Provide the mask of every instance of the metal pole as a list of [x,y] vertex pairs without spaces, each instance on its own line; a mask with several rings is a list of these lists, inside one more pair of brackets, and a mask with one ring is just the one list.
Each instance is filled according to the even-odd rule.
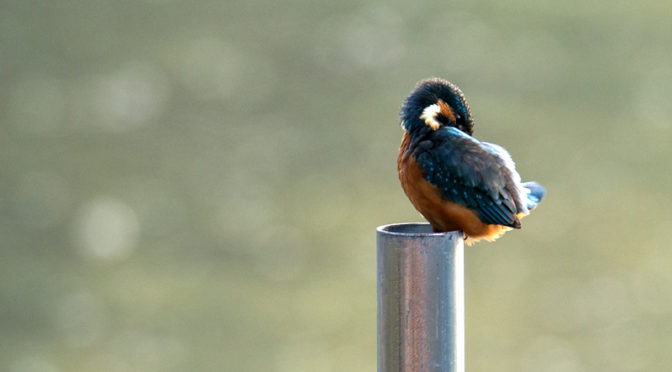
[[407,223],[381,226],[377,228],[378,328],[378,372],[431,372],[438,371],[465,372],[464,311],[464,254],[462,232],[433,233],[429,224]]

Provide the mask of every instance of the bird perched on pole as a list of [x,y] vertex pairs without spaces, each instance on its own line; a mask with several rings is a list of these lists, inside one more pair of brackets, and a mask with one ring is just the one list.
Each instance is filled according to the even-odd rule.
[[405,131],[399,151],[397,164],[399,176],[403,189],[414,206],[431,224],[435,232],[461,230],[470,242],[485,239],[491,241],[499,237],[509,230],[522,228],[520,219],[530,213],[544,197],[545,189],[536,182],[522,182],[509,153],[501,146],[477,140],[472,135],[474,125],[470,110],[463,94],[457,86],[443,79],[435,78],[420,81],[404,102],[401,111],[401,125]]

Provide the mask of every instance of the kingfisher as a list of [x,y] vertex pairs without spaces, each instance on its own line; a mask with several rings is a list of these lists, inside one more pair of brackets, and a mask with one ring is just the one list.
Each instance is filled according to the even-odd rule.
[[461,230],[469,244],[482,239],[493,241],[509,230],[521,228],[521,218],[529,214],[542,200],[546,192],[545,188],[536,182],[521,182],[521,178],[509,153],[499,145],[480,141],[472,136],[474,124],[468,103],[460,89],[451,82],[438,78],[421,80],[404,102],[400,114],[404,133],[400,147],[397,162],[399,178],[403,189],[413,205],[429,222],[435,232]]

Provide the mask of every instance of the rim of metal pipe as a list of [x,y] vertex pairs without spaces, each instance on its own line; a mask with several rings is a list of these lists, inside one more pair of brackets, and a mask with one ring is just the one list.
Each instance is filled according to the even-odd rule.
[[443,236],[449,234],[459,233],[459,231],[438,232],[434,232],[430,224],[421,222],[411,222],[409,223],[397,223],[378,226],[376,230],[379,232],[392,235],[413,236]]

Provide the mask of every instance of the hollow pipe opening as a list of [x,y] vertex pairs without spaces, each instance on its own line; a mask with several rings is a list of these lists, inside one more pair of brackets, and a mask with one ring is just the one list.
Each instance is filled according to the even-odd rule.
[[390,224],[377,227],[377,232],[390,234],[409,235],[415,236],[422,235],[432,235],[441,236],[447,234],[454,233],[452,232],[434,232],[430,224],[428,223],[398,223],[394,224]]

